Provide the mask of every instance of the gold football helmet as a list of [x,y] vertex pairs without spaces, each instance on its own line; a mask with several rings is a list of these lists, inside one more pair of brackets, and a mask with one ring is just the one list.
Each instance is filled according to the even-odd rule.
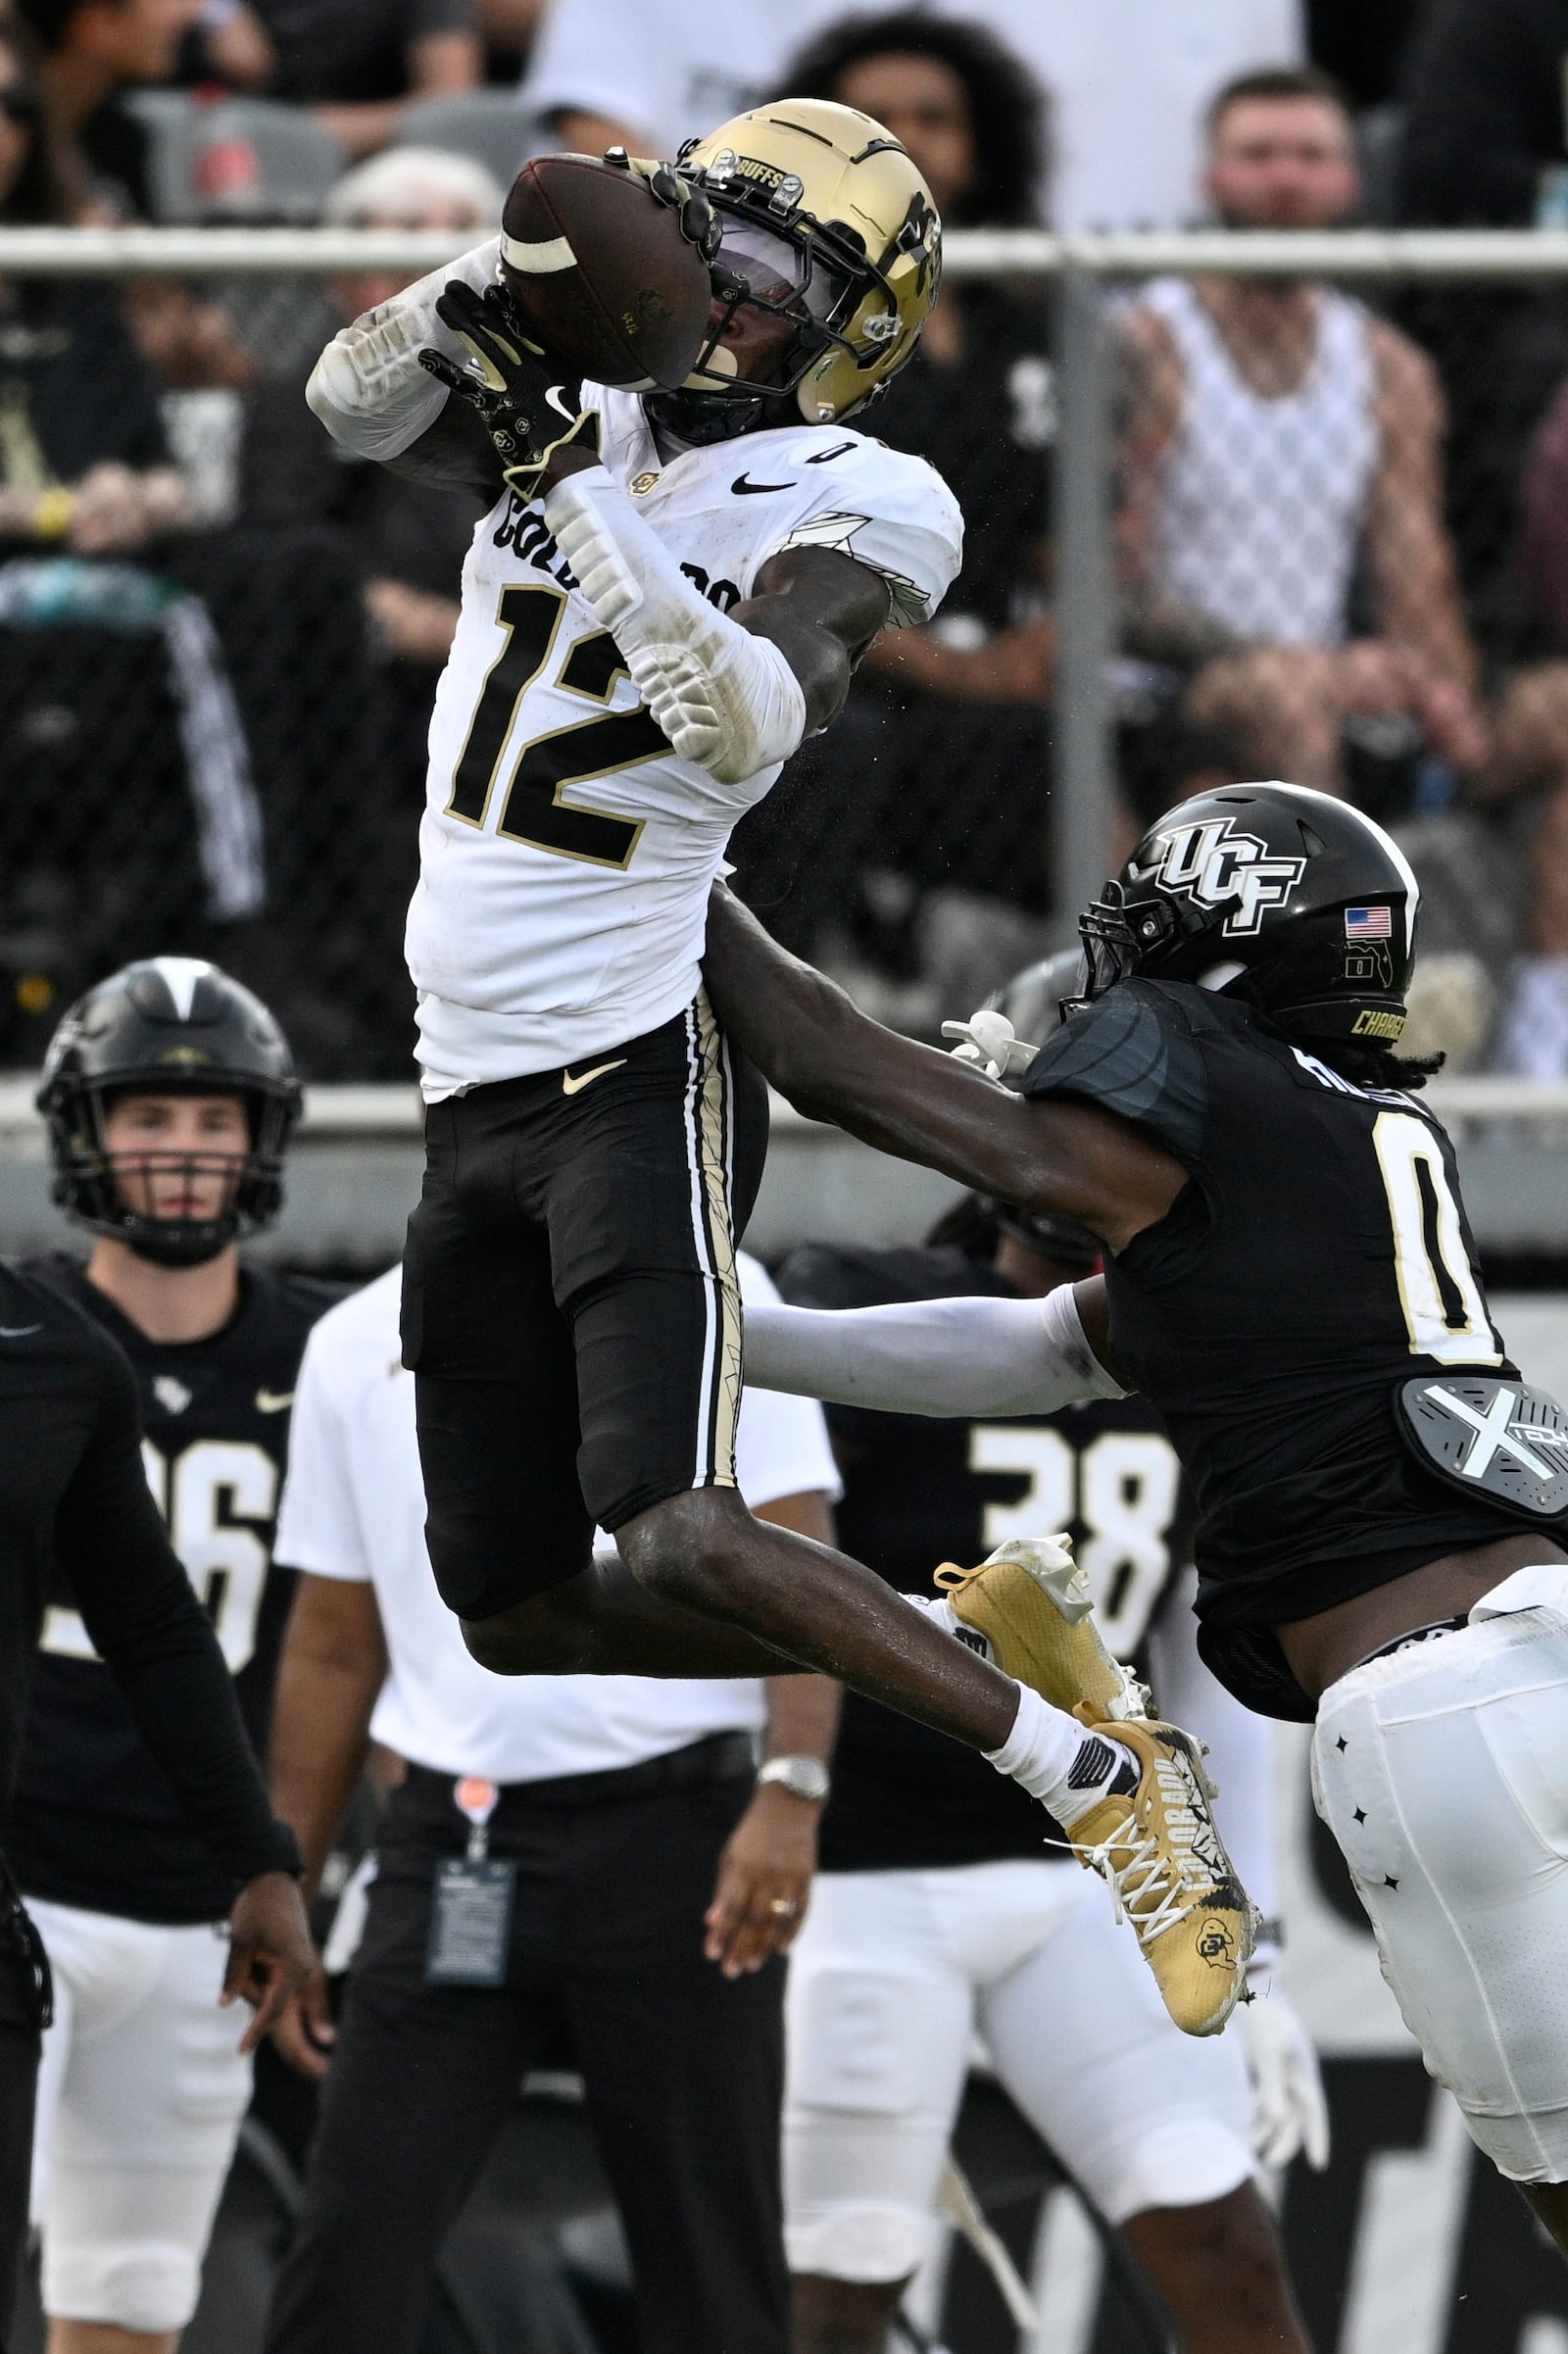
[[[750,110],[680,149],[679,169],[703,190],[722,221],[724,233],[713,268],[715,291],[726,305],[682,390],[728,404],[793,395],[803,417],[814,425],[849,418],[874,399],[910,357],[937,296],[941,270],[941,227],[930,190],[905,149],[873,119],[847,106],[802,99]],[[740,376],[722,336],[730,319],[746,303],[799,324],[778,375],[767,383]]]

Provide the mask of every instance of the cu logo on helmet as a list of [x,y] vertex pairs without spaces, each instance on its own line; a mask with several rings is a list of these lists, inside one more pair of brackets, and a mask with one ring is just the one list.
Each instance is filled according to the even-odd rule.
[[1257,934],[1264,911],[1285,905],[1304,870],[1305,858],[1270,856],[1263,840],[1233,828],[1229,819],[1214,819],[1160,835],[1161,853],[1154,872],[1160,888],[1187,895],[1205,907],[1218,907],[1235,903],[1222,927],[1228,936],[1250,936]]

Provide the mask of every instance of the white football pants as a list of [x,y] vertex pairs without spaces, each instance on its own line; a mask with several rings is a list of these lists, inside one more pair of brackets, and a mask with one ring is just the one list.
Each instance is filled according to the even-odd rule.
[[218,2007],[228,1944],[222,1926],[159,1927],[31,1898],[27,1902],[49,1956],[55,1985],[55,2020],[44,2039],[35,2127],[32,2208],[43,2236],[43,2304],[49,2316],[112,2324],[145,2333],[182,2329],[197,2306],[203,2255],[250,2092],[251,2063],[237,2048],[250,2013]]
[[1475,1606],[1469,1626],[1357,1666],[1330,1687],[1321,1699],[1311,1749],[1314,1800],[1348,1864],[1375,1934],[1381,1967],[1433,2076],[1454,2093],[1476,2143],[1508,2179],[1536,2184],[1568,2181],[1568,1570],[1560,1564],[1517,1572]]
[[1150,2208],[1196,2205],[1229,2194],[1252,2174],[1248,2077],[1239,2035],[1195,2040],[1172,2025],[1134,1938],[1115,1921],[1105,1885],[1070,1862],[1018,1860],[936,1869],[819,1874],[788,1975],[785,2141],[786,2237],[792,2271],[856,2281],[898,2281],[917,2269],[938,2236],[935,2202],[978,2028],[1003,2084],[1102,2212],[1116,2224]]

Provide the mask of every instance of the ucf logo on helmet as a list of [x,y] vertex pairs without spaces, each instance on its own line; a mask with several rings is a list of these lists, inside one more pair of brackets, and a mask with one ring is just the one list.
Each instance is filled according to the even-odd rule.
[[1304,870],[1305,858],[1270,856],[1263,840],[1235,828],[1225,817],[1181,828],[1157,837],[1160,856],[1152,871],[1160,888],[1187,896],[1210,907],[1236,903],[1222,927],[1228,936],[1255,935],[1264,910],[1284,905]]

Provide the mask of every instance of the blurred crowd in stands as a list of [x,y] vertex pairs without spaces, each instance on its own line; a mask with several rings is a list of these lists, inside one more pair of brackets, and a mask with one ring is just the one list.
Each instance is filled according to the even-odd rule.
[[[842,0],[692,8],[687,0],[0,0],[0,224],[323,221],[487,236],[521,160],[557,146],[664,154],[740,107],[787,90],[843,100],[884,121],[922,165],[951,226],[1568,225],[1564,16],[1556,0],[956,0],[845,16]],[[132,953],[211,952],[273,1003],[312,1075],[400,1078],[410,1070],[410,1000],[399,940],[414,870],[429,700],[450,641],[474,502],[399,481],[331,448],[302,404],[304,376],[333,326],[395,290],[396,279],[4,279],[0,271],[0,1060],[29,1064],[66,998]],[[1114,348],[1114,699],[1121,842],[1199,782],[1275,774],[1349,796],[1398,832],[1428,893],[1419,1040],[1465,1067],[1568,1077],[1568,279],[1381,284],[1350,293],[1312,278],[1209,277],[1132,283],[1106,297]],[[873,649],[841,725],[804,753],[737,838],[741,886],[788,943],[831,966],[886,1017],[926,1033],[1063,931],[1050,850],[1056,609],[1051,507],[1057,406],[1049,289],[972,278],[947,285],[920,353],[864,426],[939,466],[966,512],[966,564],[941,615]]]

